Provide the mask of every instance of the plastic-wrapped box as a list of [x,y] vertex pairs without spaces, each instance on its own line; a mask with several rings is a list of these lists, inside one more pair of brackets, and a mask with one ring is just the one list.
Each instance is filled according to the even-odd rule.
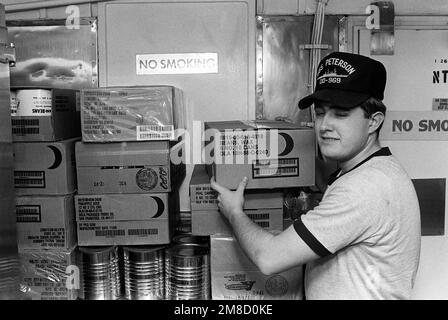
[[25,300],[74,300],[78,298],[79,284],[79,273],[76,260],[76,248],[74,247],[69,250],[26,249],[19,249],[19,259],[21,275],[20,288]]
[[182,92],[177,88],[170,86],[151,86],[147,87],[112,87],[93,89],[82,89],[81,94],[81,118],[82,138],[83,142],[108,142],[131,141],[172,140],[176,139],[176,129],[184,127],[184,105]]
[[268,276],[263,274],[250,260],[245,254],[233,236],[218,234],[210,236],[211,256],[211,278],[212,300],[301,300],[303,296],[302,291],[303,285],[302,266],[295,267],[281,273]]
[[16,197],[17,244],[20,249],[43,249],[66,250],[77,244],[74,199],[72,194],[64,196],[20,196]]

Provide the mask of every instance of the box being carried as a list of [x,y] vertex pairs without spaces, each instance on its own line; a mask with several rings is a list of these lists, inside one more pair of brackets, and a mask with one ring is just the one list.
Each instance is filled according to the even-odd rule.
[[137,193],[168,192],[172,191],[177,183],[182,181],[185,176],[185,163],[182,157],[182,146],[180,142],[172,147],[170,141],[153,141],[151,142],[140,142],[97,144],[92,144],[77,142],[76,147],[76,158],[78,189],[79,194]]
[[230,236],[217,234],[210,237],[211,253],[211,282],[212,300],[302,300],[302,294],[303,282],[302,273],[302,266],[295,267],[281,273],[268,276],[261,273],[245,254],[235,239]]
[[[20,284],[26,300],[76,300],[78,296],[77,281],[80,278],[76,272],[77,268],[76,255],[75,247],[67,250],[24,249],[19,250],[18,254],[20,266],[21,276]],[[73,279],[69,278],[69,272],[73,272]]]
[[172,193],[136,194],[86,195],[75,195],[75,203],[78,228],[78,243],[82,246],[109,245],[146,245],[165,244],[169,243],[174,232],[178,218],[179,204],[177,191]]
[[212,137],[205,146],[208,176],[214,176],[217,182],[231,189],[236,189],[239,183],[245,175],[248,179],[247,189],[266,189],[311,186],[315,184],[315,136],[312,128],[298,126],[294,124],[281,121],[224,121],[220,122],[205,122],[206,139]]
[[113,87],[81,90],[81,116],[82,138],[83,142],[107,142],[130,141],[171,140],[176,140],[176,128],[184,128],[184,104],[181,90],[171,86],[150,86],[148,87]]
[[65,196],[22,196],[16,197],[16,209],[17,229],[18,245],[19,249],[37,248],[42,249],[69,249],[76,244],[76,227],[73,195]]
[[15,110],[11,110],[12,132],[12,137],[14,142],[57,141],[81,136],[80,123],[80,117],[79,108],[77,111],[77,96],[80,92],[76,90],[50,88],[46,89],[38,88],[27,88],[11,88],[16,98]]
[[76,189],[75,142],[80,139],[78,138],[55,142],[13,143],[14,155],[14,186],[17,195],[61,195],[73,193]]

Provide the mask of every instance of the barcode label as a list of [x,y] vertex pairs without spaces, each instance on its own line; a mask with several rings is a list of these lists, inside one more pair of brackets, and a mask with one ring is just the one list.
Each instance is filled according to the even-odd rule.
[[39,119],[12,119],[12,126],[39,126]]
[[256,214],[250,214],[250,213],[246,215],[252,220],[252,221],[258,225],[263,228],[269,228],[270,226],[270,221],[269,223],[270,216],[268,213]]
[[267,221],[254,221],[257,225],[263,228],[269,228],[270,226],[269,222]]
[[39,128],[35,128],[15,127],[16,128],[12,128],[12,133],[18,135],[24,135],[35,134],[39,134],[40,132]]
[[95,231],[95,236],[100,237],[100,236],[111,237],[121,236],[125,236],[125,231],[123,230],[99,230]]
[[255,168],[261,168],[272,167],[272,168],[288,166],[297,166],[298,164],[298,158],[289,158],[285,159],[280,159],[254,160],[253,164]]
[[255,179],[265,178],[286,177],[290,177],[299,176],[299,158],[289,158],[287,159],[282,159],[266,160],[262,161],[258,160],[255,160],[252,165],[252,177]]
[[158,229],[129,229],[128,231],[128,235],[146,236],[149,235],[157,235],[158,233]]
[[169,140],[174,139],[174,125],[141,125],[136,127],[137,140]]
[[263,213],[265,214],[247,214],[248,217],[253,220],[269,220],[270,216],[268,213]]
[[37,222],[41,222],[41,209],[40,205],[17,205],[16,208],[16,220],[18,223]]
[[46,187],[45,182],[45,172],[43,171],[14,171],[14,187],[17,188],[44,188]]

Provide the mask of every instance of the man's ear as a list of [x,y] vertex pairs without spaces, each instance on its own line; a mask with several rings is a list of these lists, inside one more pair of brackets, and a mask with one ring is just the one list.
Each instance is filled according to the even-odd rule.
[[378,111],[371,115],[369,119],[369,133],[372,133],[376,131],[381,125],[384,122],[385,116],[383,113]]

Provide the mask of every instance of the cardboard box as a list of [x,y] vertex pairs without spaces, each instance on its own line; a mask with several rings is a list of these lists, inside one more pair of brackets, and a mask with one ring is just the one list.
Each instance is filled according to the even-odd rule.
[[57,250],[21,249],[18,254],[19,258],[21,277],[20,283],[25,300],[76,300],[80,291],[76,288],[79,283],[75,283],[81,277],[74,272],[73,279],[68,278],[70,273],[65,271],[76,270],[77,265],[75,248],[67,250]]
[[[218,209],[217,193],[211,188],[210,182],[210,178],[207,173],[204,164],[195,165],[189,185],[190,197],[191,211],[216,210]],[[283,192],[279,190],[274,191],[272,190],[246,190],[245,197],[244,209],[277,208],[283,208]]]
[[52,249],[68,249],[76,245],[76,227],[73,195],[67,195],[65,196],[22,196],[16,197],[16,215],[17,223],[18,245],[20,249],[34,248],[39,249],[47,248]]
[[[51,90],[52,102],[50,115],[43,114],[23,116],[15,116],[11,117],[12,129],[12,137],[14,142],[30,142],[41,141],[52,142],[77,137],[81,137],[80,122],[80,112],[76,109],[78,90],[48,88],[47,90]],[[37,88],[26,87],[28,88],[11,88],[17,92],[20,90],[35,89]]]
[[76,190],[75,143],[80,138],[76,138],[57,142],[13,143],[15,161],[14,166],[14,186],[17,195],[58,195],[71,194]]
[[[192,211],[191,226],[191,232],[195,235],[209,235],[221,233],[224,234],[233,234],[231,227],[226,220],[218,210],[209,210],[205,211]],[[244,210],[250,219],[266,230],[283,230],[283,208],[274,209],[270,209],[260,209]]]
[[181,147],[179,143],[171,147],[169,141],[155,141],[149,142],[110,143],[106,144],[92,144],[77,142],[76,147],[76,160],[78,183],[78,194],[137,193],[145,193],[170,192],[185,178],[185,162],[173,164],[170,158],[170,152],[177,152]]
[[295,267],[287,271],[269,276],[262,274],[254,264],[250,261],[234,238],[226,235],[211,235],[211,282],[212,300],[302,300],[303,279],[302,274],[302,266]]
[[107,142],[130,141],[174,140],[176,135],[175,129],[184,127],[184,105],[182,92],[177,88],[170,86],[151,86],[147,87],[113,87],[93,89],[82,89],[81,94],[81,116],[82,138],[83,142]]
[[77,196],[76,207],[78,223],[78,245],[83,246],[108,245],[144,245],[169,244],[173,235],[179,218],[179,196],[177,191],[169,194],[165,193],[160,194],[104,195]]
[[315,135],[313,129],[281,121],[224,121],[220,122],[205,122],[206,137],[215,137],[207,142],[205,147],[207,167],[209,176],[214,176],[217,182],[231,189],[236,189],[241,179],[245,176],[249,179],[246,189],[264,189],[312,186],[315,182]]

